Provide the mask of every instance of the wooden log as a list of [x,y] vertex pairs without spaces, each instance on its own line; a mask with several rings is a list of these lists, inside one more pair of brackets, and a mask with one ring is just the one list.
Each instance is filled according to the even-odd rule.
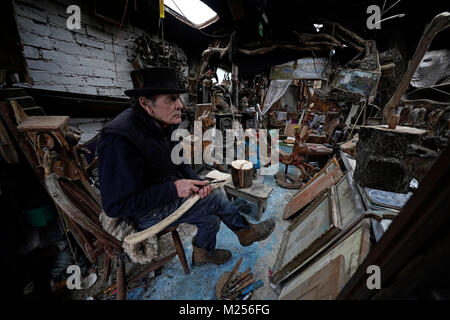
[[397,126],[395,130],[389,129],[387,125],[381,125],[377,126],[364,126],[360,128],[357,150],[356,166],[354,176],[355,181],[362,187],[367,187],[391,192],[406,193],[409,191],[409,183],[413,177],[403,168],[403,163],[405,155],[409,150],[411,144],[418,145],[422,145],[422,138],[426,133],[426,131],[410,127],[402,126]]
[[244,160],[234,160],[231,165],[231,170],[233,185],[237,188],[247,188],[251,186],[253,182],[253,176],[254,172],[253,165],[250,161]]

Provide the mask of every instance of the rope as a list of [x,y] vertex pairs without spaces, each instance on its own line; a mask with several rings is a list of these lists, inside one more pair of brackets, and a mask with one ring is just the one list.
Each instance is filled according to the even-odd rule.
[[78,265],[75,254],[68,235],[67,231],[68,227],[67,228],[67,223],[61,213],[58,207],[57,209],[59,218],[60,218],[62,226],[63,229],[69,246],[72,256],[76,265]]

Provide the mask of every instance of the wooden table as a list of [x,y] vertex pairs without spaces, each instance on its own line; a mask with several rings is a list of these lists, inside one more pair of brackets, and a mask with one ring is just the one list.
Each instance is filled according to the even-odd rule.
[[238,189],[230,182],[224,185],[224,189],[230,201],[234,198],[241,198],[256,204],[258,208],[256,220],[258,220],[261,218],[262,212],[264,212],[267,207],[267,199],[274,188],[265,184],[259,183],[254,181],[251,187]]

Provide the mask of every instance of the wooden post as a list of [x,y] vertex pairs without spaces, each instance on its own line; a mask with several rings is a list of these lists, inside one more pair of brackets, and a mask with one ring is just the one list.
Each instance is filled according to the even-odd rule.
[[233,62],[232,67],[232,96],[234,99],[233,103],[237,109],[239,106],[239,102],[238,91],[239,93],[238,86],[238,67]]

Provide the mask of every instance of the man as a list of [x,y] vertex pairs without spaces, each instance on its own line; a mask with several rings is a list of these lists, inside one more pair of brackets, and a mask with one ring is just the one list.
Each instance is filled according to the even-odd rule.
[[221,221],[237,235],[241,245],[246,246],[265,239],[272,233],[275,223],[270,219],[255,225],[248,222],[228,200],[219,189],[213,190],[207,181],[201,181],[190,165],[185,164],[175,165],[171,159],[171,151],[175,143],[171,141],[171,133],[181,121],[181,110],[183,106],[178,95],[186,90],[179,88],[175,69],[167,67],[153,67],[132,71],[134,89],[124,91],[130,98],[131,107],[124,111],[108,124],[102,131],[98,146],[99,164],[99,175],[103,207],[106,214],[111,217],[120,217],[133,224],[139,230],[145,229],[161,221],[175,211],[192,194],[198,192],[201,199],[172,225],[187,223],[197,226],[197,233],[193,240],[192,264],[197,265],[206,263],[223,264],[231,258],[231,251],[216,248],[216,237]]

